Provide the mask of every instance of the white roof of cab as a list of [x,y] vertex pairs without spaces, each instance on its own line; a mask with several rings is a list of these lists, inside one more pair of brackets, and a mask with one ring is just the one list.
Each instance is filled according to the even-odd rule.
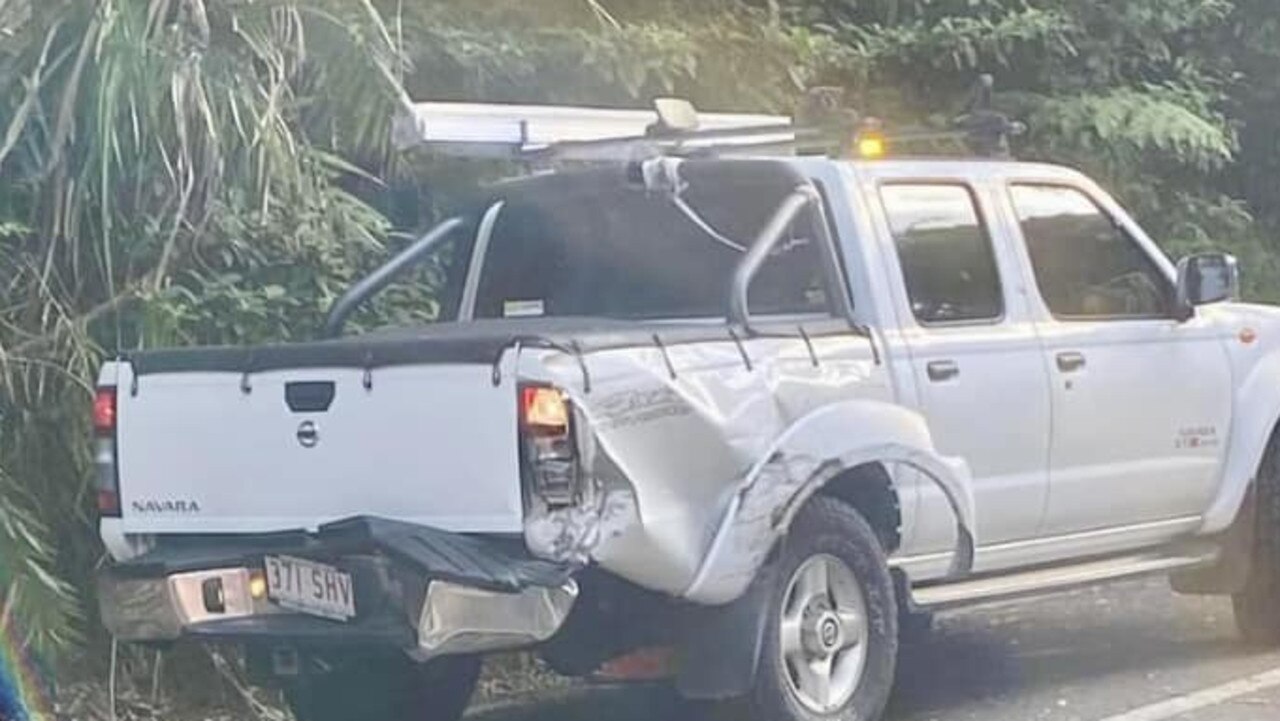
[[1004,158],[974,157],[919,158],[889,158],[878,160],[839,160],[829,161],[850,166],[861,176],[881,179],[921,179],[967,177],[974,178],[1018,178],[1067,181],[1076,182],[1087,178],[1081,172],[1070,167],[1048,163],[1023,161]]

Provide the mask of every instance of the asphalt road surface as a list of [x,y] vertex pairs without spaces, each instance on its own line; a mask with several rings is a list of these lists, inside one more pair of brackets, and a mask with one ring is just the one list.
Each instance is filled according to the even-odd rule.
[[[885,721],[1257,721],[1280,720],[1280,652],[1253,649],[1237,640],[1227,600],[1174,596],[1163,579],[1150,579],[1076,591],[1068,594],[1004,603],[939,615],[932,633],[902,648],[897,687]],[[682,710],[663,689],[633,686],[576,690],[473,710],[473,721],[661,721],[698,718]]]

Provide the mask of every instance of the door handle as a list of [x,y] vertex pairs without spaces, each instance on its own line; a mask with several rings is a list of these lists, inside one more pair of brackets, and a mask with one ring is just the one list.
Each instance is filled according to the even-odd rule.
[[959,375],[959,367],[954,361],[946,360],[930,361],[926,367],[928,376],[932,382],[941,382],[953,378]]
[[1060,371],[1064,372],[1073,372],[1078,370],[1086,365],[1086,360],[1084,354],[1077,352],[1062,352],[1057,354],[1056,359],[1056,363]]

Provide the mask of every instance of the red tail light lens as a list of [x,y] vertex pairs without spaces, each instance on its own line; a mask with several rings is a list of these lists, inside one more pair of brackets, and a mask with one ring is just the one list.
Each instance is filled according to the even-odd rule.
[[116,387],[101,387],[96,391],[93,403],[92,420],[95,436],[94,456],[95,476],[94,481],[98,513],[104,517],[119,517],[121,513],[116,452],[117,400]]
[[114,490],[99,489],[97,492],[97,509],[100,515],[106,517],[118,517],[120,514],[119,494]]
[[561,507],[574,503],[580,495],[581,478],[577,449],[572,430],[572,409],[569,400],[561,390],[552,386],[529,384],[521,387],[519,393],[520,413],[522,474],[527,488],[550,507]]
[[92,416],[94,430],[99,435],[109,435],[114,433],[116,427],[117,413],[117,396],[115,387],[104,387],[97,390],[94,398]]
[[550,386],[530,385],[521,388],[521,417],[524,428],[533,434],[539,436],[562,436],[568,433],[570,411],[567,400],[561,391]]

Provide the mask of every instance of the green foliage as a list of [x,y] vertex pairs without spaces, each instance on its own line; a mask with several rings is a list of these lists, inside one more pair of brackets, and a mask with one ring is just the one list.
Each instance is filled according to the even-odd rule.
[[833,43],[804,29],[772,23],[764,13],[739,2],[677,2],[615,3],[611,11],[598,2],[492,0],[460,6],[455,3],[416,3],[405,7],[399,17],[405,36],[414,39],[406,48],[417,70],[405,82],[412,96],[438,98],[484,98],[494,100],[633,105],[638,99],[677,92],[702,103],[728,108],[787,108],[825,54],[835,51]]
[[184,263],[175,268],[166,286],[141,296],[146,323],[137,328],[144,345],[230,344],[307,339],[321,324],[325,309],[343,290],[384,256],[385,220],[367,205],[333,184],[333,172],[313,164],[303,167],[296,196],[278,199],[263,209],[254,199],[232,188],[214,203],[205,231],[192,244]]
[[1121,88],[1106,93],[1036,98],[1026,103],[1028,120],[1043,148],[1055,154],[1070,153],[1094,157],[1121,167],[1141,167],[1156,162],[1185,165],[1198,172],[1219,169],[1232,159],[1235,149],[1234,136],[1223,120],[1210,112],[1189,107],[1175,90],[1165,87]]
[[[939,109],[958,107],[976,71],[994,72],[1000,92],[996,104],[1028,123],[1032,131],[1016,146],[1020,156],[1077,165],[1117,191],[1172,252],[1212,242],[1240,252],[1246,263],[1247,290],[1255,297],[1280,297],[1269,232],[1280,220],[1280,184],[1273,182],[1280,167],[1280,93],[1274,80],[1280,72],[1280,23],[1271,4],[1254,0],[1146,0],[1104,4],[1087,0],[890,0],[844,3],[798,1],[785,3],[784,15],[836,37],[854,60],[827,70],[843,82],[861,86],[868,107],[901,123],[946,122]],[[1249,202],[1246,206],[1222,195],[1227,188]]]
[[[335,179],[362,181],[338,151],[357,156],[382,146],[386,118],[399,99],[399,52],[375,8],[364,2],[292,2],[285,0],[103,0],[99,2],[4,0],[0,13],[0,169],[0,474],[28,500],[8,510],[11,532],[0,535],[4,574],[32,600],[53,572],[75,579],[82,594],[100,553],[92,539],[86,422],[95,367],[109,352],[154,342],[241,341],[296,335],[318,314],[314,309],[380,251],[385,221]],[[16,619],[47,647],[65,639],[78,610],[59,592],[47,602],[15,605]]]
[[1060,53],[1073,53],[1072,38],[1075,27],[1068,16],[1058,11],[1027,7],[1021,7],[1007,13],[971,16],[947,16],[936,18],[920,18],[889,25],[841,22],[839,34],[845,44],[857,48],[865,61],[889,73],[911,75],[923,78],[922,68],[970,73],[987,66],[1010,67],[1019,56],[1032,48]]
[[[56,564],[56,554],[47,528],[40,519],[43,511],[27,491],[0,468],[0,549],[4,554],[0,565],[0,618],[0,634],[22,638],[33,646],[37,652],[47,653],[77,639],[76,631],[65,620],[74,613],[76,594],[69,584],[49,571]],[[8,633],[6,626],[11,623],[19,623],[15,633]]]

